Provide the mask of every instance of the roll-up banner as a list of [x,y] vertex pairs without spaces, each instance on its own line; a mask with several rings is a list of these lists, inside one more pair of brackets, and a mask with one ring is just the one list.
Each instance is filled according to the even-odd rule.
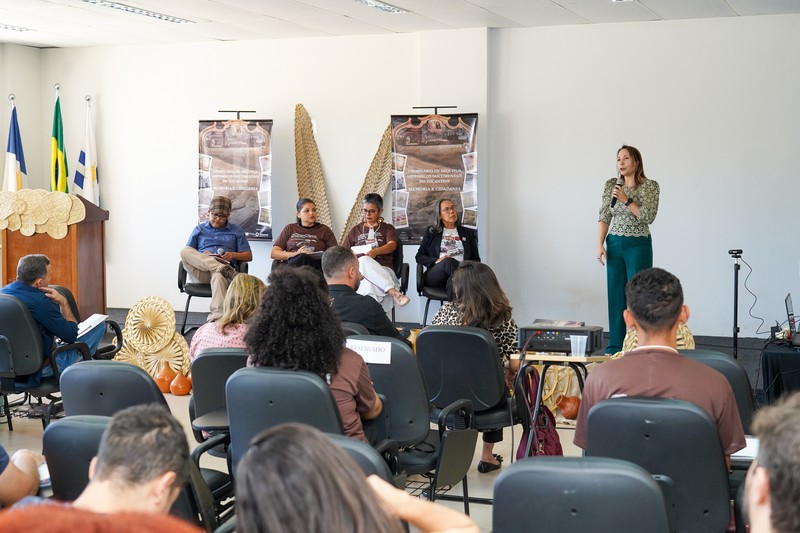
[[453,201],[459,213],[459,223],[477,230],[477,114],[473,114],[431,115],[393,115],[391,119],[393,143],[392,222],[404,244],[420,243],[426,227],[434,223],[434,213],[438,199],[445,198]]
[[272,155],[271,150],[271,131],[273,120],[199,120],[199,162],[198,213],[200,222],[207,220],[210,201],[214,196],[226,196],[232,201],[232,212],[229,220],[242,228],[249,239],[272,240],[271,192]]

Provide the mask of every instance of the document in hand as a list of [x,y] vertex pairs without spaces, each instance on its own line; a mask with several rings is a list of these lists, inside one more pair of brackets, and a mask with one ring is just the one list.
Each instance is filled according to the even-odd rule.
[[104,322],[108,317],[108,315],[94,314],[82,322],[78,326],[78,335],[79,337],[96,326]]

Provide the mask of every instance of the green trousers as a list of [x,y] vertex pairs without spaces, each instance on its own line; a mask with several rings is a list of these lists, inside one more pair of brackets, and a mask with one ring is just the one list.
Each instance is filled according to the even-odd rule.
[[623,316],[623,312],[626,308],[625,288],[628,281],[639,271],[652,267],[653,261],[652,241],[651,236],[641,237],[628,237],[609,234],[606,239],[606,260],[610,341],[605,353],[612,354],[621,350],[626,330]]

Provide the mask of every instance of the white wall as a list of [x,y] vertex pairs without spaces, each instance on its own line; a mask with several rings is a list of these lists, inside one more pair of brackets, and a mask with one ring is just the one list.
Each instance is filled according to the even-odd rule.
[[[41,66],[43,87],[59,81],[67,147],[75,158],[83,135],[83,95],[91,93],[99,158],[102,206],[111,212],[106,228],[108,307],[127,307],[145,295],[162,295],[181,310],[186,299],[176,289],[177,254],[196,221],[197,120],[220,117],[218,109],[258,110],[252,117],[273,118],[273,216],[278,230],[293,218],[297,194],[294,163],[294,106],[301,102],[316,122],[316,137],[327,182],[335,235],[339,235],[392,113],[413,113],[412,106],[430,104],[458,104],[460,111],[486,113],[487,29],[400,35],[258,41],[203,44],[44,50]],[[254,243],[253,274],[264,276],[269,271],[269,243]],[[416,320],[416,302],[397,315],[399,320]],[[445,57],[451,63],[436,76],[434,64]],[[199,300],[193,310],[207,309],[208,301]],[[52,98],[42,96],[43,106],[52,110]],[[406,252],[413,264],[413,247]],[[455,47],[463,52],[450,57]]]
[[[259,117],[274,118],[274,215],[277,227],[291,219],[295,197],[293,131],[294,104],[303,103],[314,118],[337,234],[352,204],[391,113],[409,113],[415,105],[459,105],[458,112],[480,112],[481,191],[480,212],[482,255],[497,271],[522,324],[537,317],[568,318],[606,325],[605,276],[595,261],[596,219],[602,182],[614,173],[615,150],[623,141],[642,148],[648,175],[662,183],[662,206],[653,229],[656,264],[675,272],[682,280],[694,315],[690,325],[699,334],[730,335],[733,264],[726,251],[738,246],[755,271],[748,284],[760,298],[754,312],[771,319],[783,317],[782,300],[788,289],[798,293],[797,193],[800,72],[796,50],[800,44],[800,15],[498,30],[458,30],[414,34],[177,45],[44,50],[25,79],[31,92],[37,90],[41,109],[31,120],[39,121],[41,172],[46,170],[54,82],[62,83],[62,105],[71,170],[83,135],[83,95],[92,94],[104,205],[112,214],[107,226],[108,304],[126,308],[143,295],[162,294],[180,309],[184,301],[175,288],[176,251],[185,241],[195,216],[197,119],[220,117],[217,109],[256,109]],[[263,275],[268,271],[269,245],[257,243],[252,273]],[[740,298],[742,335],[753,336],[757,323],[744,317],[752,299],[743,290]],[[398,319],[420,320],[419,303],[415,300]],[[7,55],[2,55],[0,70],[9,73]],[[23,124],[27,153],[32,132]],[[413,268],[413,246],[404,251]],[[16,49],[14,61],[28,58]]]
[[[596,262],[597,216],[603,182],[614,175],[616,149],[624,142],[641,148],[647,175],[661,184],[661,206],[653,227],[654,263],[673,272],[682,280],[687,302],[693,311],[690,325],[697,334],[731,336],[733,305],[733,262],[726,250],[739,247],[754,270],[748,284],[759,299],[753,312],[770,320],[784,320],[783,299],[789,289],[799,293],[797,227],[800,157],[800,15],[503,30],[493,32],[490,41],[491,189],[489,225],[490,260],[512,300],[517,321],[525,323],[536,317],[574,319],[607,326],[605,272]],[[743,336],[754,336],[758,322],[745,316],[754,299],[741,289],[739,321]]]

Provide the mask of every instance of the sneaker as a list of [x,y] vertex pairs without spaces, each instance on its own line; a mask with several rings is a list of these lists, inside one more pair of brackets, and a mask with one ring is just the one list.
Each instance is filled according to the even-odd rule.
[[220,272],[228,281],[232,281],[234,277],[238,274],[238,271],[230,265],[226,265]]
[[410,298],[406,295],[398,291],[392,297],[395,304],[399,307],[404,307],[410,302]]

